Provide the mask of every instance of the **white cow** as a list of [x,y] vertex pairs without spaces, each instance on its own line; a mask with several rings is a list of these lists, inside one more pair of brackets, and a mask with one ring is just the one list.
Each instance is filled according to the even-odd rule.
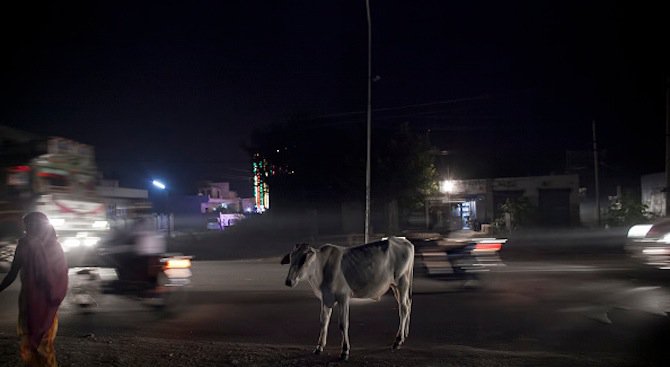
[[349,248],[327,244],[317,249],[305,244],[296,245],[293,250],[282,259],[281,264],[291,264],[285,284],[290,287],[296,286],[301,279],[307,279],[314,293],[321,301],[321,331],[314,353],[320,354],[326,345],[327,331],[333,307],[339,303],[339,312],[340,330],[342,334],[342,344],[341,359],[348,360],[350,347],[348,334],[349,322],[349,304],[351,298],[365,298],[377,300],[391,288],[398,303],[400,323],[393,348],[398,349],[408,337],[412,302],[412,291],[414,252],[414,246],[404,238],[392,237],[385,240]]

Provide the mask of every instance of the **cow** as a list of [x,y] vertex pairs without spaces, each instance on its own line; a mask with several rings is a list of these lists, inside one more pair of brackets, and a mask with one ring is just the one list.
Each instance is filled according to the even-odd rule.
[[400,323],[392,349],[397,349],[403,344],[408,336],[412,303],[412,290],[414,255],[414,247],[406,238],[391,237],[380,241],[347,248],[330,244],[326,244],[317,249],[305,244],[298,244],[282,259],[281,264],[291,264],[284,284],[289,287],[295,287],[302,279],[307,279],[315,295],[321,302],[321,328],[319,338],[314,353],[319,354],[323,351],[326,344],[327,332],[333,307],[339,304],[339,326],[342,336],[341,360],[348,360],[350,348],[348,331],[349,327],[349,306],[351,298],[361,298],[378,300],[391,288],[398,303]]

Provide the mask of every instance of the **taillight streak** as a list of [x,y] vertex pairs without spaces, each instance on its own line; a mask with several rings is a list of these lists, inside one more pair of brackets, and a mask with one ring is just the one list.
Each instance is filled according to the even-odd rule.
[[498,251],[502,248],[502,244],[500,243],[477,243],[473,251],[477,252],[478,251]]
[[164,263],[164,267],[167,269],[181,269],[190,268],[191,266],[191,260],[189,259],[169,259]]

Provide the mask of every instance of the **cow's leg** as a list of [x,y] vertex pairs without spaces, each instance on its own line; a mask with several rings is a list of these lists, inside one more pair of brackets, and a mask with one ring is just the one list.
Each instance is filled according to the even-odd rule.
[[393,348],[397,349],[404,343],[409,331],[409,321],[411,306],[411,300],[409,295],[410,287],[409,279],[407,275],[404,275],[399,278],[397,286],[393,288],[396,299],[398,303],[399,314],[400,322],[398,331],[396,335],[396,339]]
[[401,278],[400,283],[401,285],[399,289],[401,294],[401,298],[403,302],[405,309],[405,325],[403,342],[408,337],[409,333],[409,329],[411,316],[412,302],[412,283],[412,275],[406,274]]
[[403,307],[401,307],[402,302],[400,292],[396,285],[391,285],[391,289],[398,304],[399,321],[399,325],[395,341],[393,345],[393,349],[397,349],[399,347],[404,335],[404,320],[405,320]]
[[411,294],[408,294],[408,297],[406,298],[407,308],[406,318],[405,325],[404,336],[405,340],[409,335],[410,325],[411,316],[412,304],[412,299]]
[[322,303],[321,308],[320,320],[321,322],[321,328],[318,343],[314,351],[314,354],[320,354],[326,346],[328,329],[329,324],[332,312],[332,307],[327,306]]
[[348,331],[349,327],[349,299],[345,298],[344,300],[339,301],[339,309],[340,313],[339,318],[339,326],[342,336],[342,347],[340,359],[345,361],[348,360],[350,348]]

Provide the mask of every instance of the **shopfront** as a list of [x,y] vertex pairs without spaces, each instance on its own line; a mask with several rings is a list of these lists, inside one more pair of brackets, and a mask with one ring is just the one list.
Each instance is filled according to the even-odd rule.
[[554,175],[552,176],[538,176],[467,180],[452,180],[441,184],[441,194],[428,199],[428,208],[429,217],[427,221],[428,227],[437,230],[450,230],[466,229],[479,230],[482,224],[490,224],[497,218],[503,215],[503,204],[523,198],[528,202],[537,213],[537,225],[544,226],[567,226],[579,224],[578,175]]

